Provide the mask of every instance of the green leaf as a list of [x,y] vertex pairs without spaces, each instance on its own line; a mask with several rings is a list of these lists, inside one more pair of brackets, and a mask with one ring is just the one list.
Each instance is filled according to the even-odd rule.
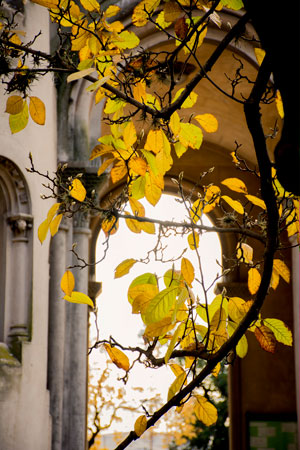
[[25,128],[28,122],[29,117],[29,113],[28,106],[26,101],[25,100],[23,104],[23,108],[19,113],[15,114],[10,114],[9,119],[9,123],[12,135],[18,132],[19,132]]
[[146,324],[155,323],[153,322],[158,322],[170,314],[170,311],[173,306],[175,302],[178,288],[177,286],[173,286],[165,289],[157,294],[150,302],[146,312],[145,319]]

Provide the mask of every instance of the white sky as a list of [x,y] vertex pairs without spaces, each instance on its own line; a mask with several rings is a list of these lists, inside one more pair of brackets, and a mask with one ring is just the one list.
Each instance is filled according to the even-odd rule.
[[[98,320],[100,335],[100,339],[107,339],[112,336],[125,346],[143,345],[141,335],[145,327],[139,315],[131,315],[131,306],[127,299],[127,290],[132,280],[145,272],[150,272],[162,276],[167,270],[172,268],[172,263],[151,262],[147,265],[136,263],[126,276],[114,280],[114,270],[123,259],[132,258],[138,259],[144,258],[149,250],[153,248],[156,242],[155,236],[144,233],[138,234],[133,233],[127,228],[125,221],[121,221],[118,232],[110,237],[109,250],[104,261],[97,265],[96,280],[102,282],[102,292],[97,300],[98,310]],[[142,366],[136,365],[126,386],[126,390],[133,386],[143,386],[150,397],[155,392],[159,392],[163,400],[166,400],[168,389],[174,378],[170,369],[165,367],[155,370],[146,369]],[[200,238],[199,250],[206,286],[210,285],[220,269],[215,260],[221,261],[221,250],[219,240],[215,233],[204,233]],[[173,196],[164,195],[158,204],[154,207],[145,202],[146,216],[155,218],[182,221],[186,215],[184,208]],[[166,259],[180,255],[183,249],[188,247],[187,238],[177,235],[165,240],[167,247],[165,254]],[[127,431],[132,428],[135,420],[142,413],[141,409],[134,418],[132,414],[125,415],[122,423],[115,426],[111,431]],[[105,351],[94,350],[90,360],[92,367],[103,367],[107,356]],[[104,233],[100,233],[97,244],[97,260],[102,258],[105,238]],[[197,278],[197,261],[195,257],[195,251],[188,249],[184,255],[194,264],[196,276]],[[122,382],[117,382],[117,377],[125,375],[123,370],[115,368],[115,378],[111,381],[116,387],[122,386]],[[202,294],[199,284],[193,282],[194,294],[199,296],[201,301]],[[212,225],[206,216],[203,220],[204,225]],[[174,268],[180,270],[180,261],[176,261]],[[152,394],[147,390],[147,385],[153,389]],[[136,400],[137,392],[133,391],[132,395]],[[92,327],[91,334],[95,333],[96,328]],[[212,291],[209,298],[215,298]]]

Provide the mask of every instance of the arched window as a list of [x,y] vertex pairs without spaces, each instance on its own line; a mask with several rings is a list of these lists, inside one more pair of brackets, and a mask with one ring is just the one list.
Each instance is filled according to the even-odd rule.
[[6,343],[17,357],[21,359],[21,342],[30,339],[30,318],[32,274],[32,220],[29,192],[24,178],[21,172],[13,162],[6,158],[0,156],[0,259],[1,263],[0,280],[1,291],[0,304],[0,341]]

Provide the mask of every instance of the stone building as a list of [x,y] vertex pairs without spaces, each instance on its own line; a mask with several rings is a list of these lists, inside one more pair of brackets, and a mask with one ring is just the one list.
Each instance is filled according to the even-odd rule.
[[[84,306],[61,301],[60,279],[67,266],[73,263],[70,249],[73,242],[77,242],[77,251],[82,257],[93,260],[96,240],[100,226],[98,219],[80,215],[63,222],[58,233],[50,242],[49,237],[41,247],[37,237],[37,227],[45,218],[50,204],[39,197],[44,191],[39,177],[25,172],[29,164],[28,153],[32,153],[35,166],[41,172],[55,172],[58,162],[68,162],[70,171],[77,170],[84,173],[85,185],[95,185],[97,169],[88,160],[89,153],[100,133],[105,134],[105,126],[99,122],[103,105],[94,106],[93,97],[85,91],[86,81],[55,86],[51,75],[47,75],[32,87],[32,94],[41,98],[46,105],[47,119],[44,128],[32,123],[22,132],[11,135],[8,124],[8,115],[4,113],[5,99],[1,92],[0,197],[0,342],[0,450],[84,450],[86,446],[86,409],[88,308]],[[265,355],[251,339],[249,353],[245,360],[236,362],[231,372],[230,384],[231,450],[243,450],[248,448],[250,428],[268,421],[296,423],[296,382],[299,378],[299,309],[298,260],[297,251],[290,250],[286,260],[293,273],[291,285],[282,285],[266,302],[265,311],[272,317],[281,317],[294,330],[295,350],[280,347],[276,355]],[[252,142],[245,126],[241,105],[233,103],[204,79],[195,113],[211,112],[219,119],[221,131],[209,136],[204,145],[206,152],[205,161],[199,153],[184,155],[175,165],[170,178],[184,169],[192,186],[199,172],[213,166],[217,167],[214,174],[220,180],[233,175],[230,153],[233,149],[234,141],[243,142],[242,156],[253,163]],[[29,1],[19,14],[21,24],[29,41],[42,29],[42,34],[35,45],[40,50],[48,52],[54,37],[47,10]],[[237,44],[232,42],[214,68],[214,80],[221,88],[225,80],[223,74],[232,72],[232,52],[239,56],[251,76],[258,70],[250,40]],[[139,32],[144,47],[158,50],[171,49],[174,43],[168,41],[155,29],[147,27]],[[93,270],[76,272],[76,289],[94,296],[100,287]],[[203,46],[201,59],[209,55],[224,35],[224,30],[211,26]],[[246,290],[245,274],[237,271],[223,282],[231,296]],[[131,27],[128,12],[132,7],[132,2],[124,0],[122,4],[122,19],[126,26]],[[234,238],[220,238],[224,254],[235,248]],[[98,187],[100,197],[104,198],[113,187],[105,179]],[[241,13],[223,13],[224,24],[235,23]],[[10,5],[1,6],[8,11],[13,11],[17,4],[12,1]],[[275,115],[275,110],[266,120],[272,126]],[[172,182],[166,182],[166,192],[172,192]],[[244,181],[252,184],[246,173]],[[182,82],[188,82],[188,73]]]

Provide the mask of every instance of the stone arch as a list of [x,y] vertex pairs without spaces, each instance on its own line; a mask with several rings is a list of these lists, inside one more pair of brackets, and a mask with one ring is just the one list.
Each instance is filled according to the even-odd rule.
[[30,338],[31,317],[30,319],[31,303],[32,265],[32,226],[33,218],[31,214],[31,204],[28,187],[21,171],[11,160],[1,156],[0,161],[0,252],[1,264],[0,283],[2,287],[1,298],[1,308],[0,341],[4,342],[9,345],[17,356],[21,358],[21,342]]

